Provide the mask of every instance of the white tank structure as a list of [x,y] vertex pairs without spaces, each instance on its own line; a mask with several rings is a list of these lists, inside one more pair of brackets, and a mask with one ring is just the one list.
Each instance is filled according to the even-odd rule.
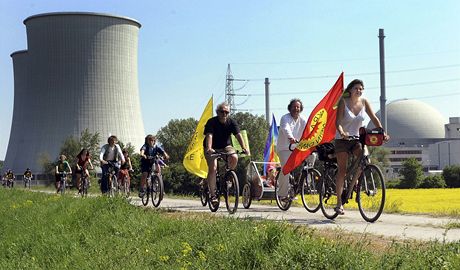
[[141,24],[130,18],[98,13],[74,12],[59,12],[34,15],[24,20],[27,31],[27,50],[19,51],[12,53],[14,73],[14,106],[11,132],[4,165],[4,169],[11,169],[16,173],[21,173],[28,167],[34,172],[43,172],[40,158],[45,157],[55,160],[65,139],[71,136],[79,137],[82,131],[99,132],[102,144],[106,143],[108,135],[115,135],[126,144],[130,142],[136,147],[143,144],[145,135],[140,106],[138,79],[138,35]]

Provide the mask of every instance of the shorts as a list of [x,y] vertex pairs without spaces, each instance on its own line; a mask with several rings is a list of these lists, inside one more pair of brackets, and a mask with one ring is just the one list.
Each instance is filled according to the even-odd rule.
[[351,140],[335,139],[334,142],[335,149],[335,153],[344,152],[353,152],[354,149],[358,146],[360,146],[360,142],[357,140]]
[[147,172],[148,174],[151,170],[151,168],[153,164],[153,159],[151,160],[145,159],[141,159],[141,171],[142,173]]
[[[234,147],[233,149],[233,147],[229,145],[224,148],[220,149],[213,149],[217,152],[222,152],[228,154],[236,154],[236,151]],[[206,153],[205,151],[205,155],[209,155]]]

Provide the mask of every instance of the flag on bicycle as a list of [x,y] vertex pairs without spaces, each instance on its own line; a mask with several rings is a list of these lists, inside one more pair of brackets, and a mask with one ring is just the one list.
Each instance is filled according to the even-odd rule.
[[317,145],[331,141],[335,137],[336,129],[335,123],[336,119],[336,112],[339,99],[343,92],[344,87],[343,78],[343,72],[342,72],[336,82],[328,92],[324,98],[318,103],[309,116],[306,127],[304,129],[301,139],[287,161],[282,170],[284,174],[288,174],[303,162]]
[[204,127],[207,121],[212,117],[213,113],[213,97],[211,97],[206,106],[201,116],[195,131],[191,139],[191,141],[186,151],[186,153],[183,159],[183,165],[187,171],[202,178],[207,178],[208,167],[204,155],[204,149],[202,143],[204,139]]
[[279,158],[275,151],[275,147],[277,143],[278,135],[278,128],[276,122],[275,117],[272,113],[272,120],[266,142],[264,150],[264,162],[263,175],[267,175],[267,168],[270,163],[268,162],[280,162]]

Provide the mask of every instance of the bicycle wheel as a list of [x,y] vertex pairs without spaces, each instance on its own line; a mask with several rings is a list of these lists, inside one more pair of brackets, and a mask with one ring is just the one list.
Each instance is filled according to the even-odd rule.
[[321,187],[319,195],[320,201],[320,207],[322,212],[325,217],[329,219],[333,219],[337,217],[338,213],[334,209],[337,204],[336,187],[335,182],[337,169],[336,165],[330,168],[326,168],[323,176],[321,177],[320,186]]
[[293,200],[289,199],[289,194],[290,194],[292,190],[292,186],[290,187],[290,191],[288,191],[288,198],[283,200],[280,199],[279,194],[279,177],[282,172],[279,172],[276,177],[275,182],[275,194],[276,202],[279,208],[284,211],[287,211],[290,207],[292,203],[292,201]]
[[225,176],[225,197],[226,207],[229,213],[232,214],[236,212],[238,208],[239,196],[239,187],[238,178],[235,172],[233,171],[228,171]]
[[126,176],[123,180],[123,192],[125,197],[128,198],[129,198],[130,194],[130,184]]
[[152,181],[151,196],[152,204],[156,207],[158,207],[160,204],[163,198],[163,182],[161,177],[156,175],[152,177]]
[[61,180],[60,191],[61,195],[65,194],[66,186],[66,180],[64,179],[65,180]]
[[243,188],[242,194],[243,198],[243,206],[245,209],[249,209],[250,206],[252,201],[251,189],[251,185],[248,183],[246,183]]
[[368,222],[375,222],[379,218],[383,211],[384,207],[386,191],[383,174],[377,165],[369,164],[364,169],[362,174],[360,178],[360,185],[357,194],[358,207],[362,217]]
[[[212,201],[211,201],[209,196],[208,200],[208,206],[211,211],[212,212],[216,212],[218,209],[220,205],[220,189],[221,191],[220,184],[220,177],[216,177],[216,189],[215,193],[217,198],[217,202],[216,203],[212,203]],[[210,193],[209,194],[210,196]]]
[[116,194],[118,189],[117,186],[118,186],[117,181],[117,177],[115,175],[111,175],[113,176],[109,177],[109,186],[110,190],[109,193],[110,197],[115,197]]
[[151,181],[150,176],[149,177],[146,181],[147,181],[147,187],[145,191],[144,189],[143,196],[141,196],[141,201],[144,206],[148,206],[147,205],[149,201],[151,186]]
[[88,193],[89,185],[89,180],[86,176],[84,179],[83,185],[82,194],[83,197],[87,197]]
[[208,197],[207,184],[203,178],[200,183],[200,199],[202,206],[206,206],[206,205],[208,202]]
[[306,172],[302,171],[301,179],[301,183],[302,187],[301,190],[301,194],[302,202],[305,208],[309,212],[314,213],[319,210],[320,206],[320,200],[319,196],[321,175],[319,171],[315,169],[311,168]]

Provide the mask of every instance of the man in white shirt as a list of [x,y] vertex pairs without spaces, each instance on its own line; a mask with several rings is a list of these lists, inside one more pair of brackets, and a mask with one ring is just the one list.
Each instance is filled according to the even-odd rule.
[[108,138],[108,143],[101,147],[100,158],[101,168],[102,170],[101,185],[100,187],[103,194],[107,192],[109,189],[107,175],[106,175],[110,166],[114,166],[115,171],[115,175],[118,175],[118,170],[121,164],[125,163],[125,158],[119,145],[117,144],[118,140],[116,136],[113,135]]

